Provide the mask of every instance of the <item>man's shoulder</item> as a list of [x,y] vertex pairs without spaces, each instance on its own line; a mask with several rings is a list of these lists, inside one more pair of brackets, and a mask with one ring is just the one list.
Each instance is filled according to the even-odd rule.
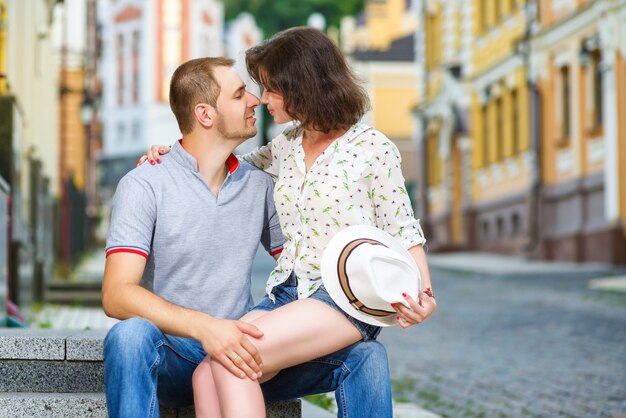
[[[147,163],[145,163],[130,171],[121,178],[117,186],[117,191],[124,190],[131,193],[133,192],[152,191],[159,188],[158,185],[164,183],[166,170],[160,165],[153,166]],[[164,160],[162,164],[166,163]]]
[[252,179],[264,183],[273,184],[273,180],[269,174],[255,167],[249,163],[242,159],[239,159],[239,165],[238,170],[241,170],[242,176],[248,176]]

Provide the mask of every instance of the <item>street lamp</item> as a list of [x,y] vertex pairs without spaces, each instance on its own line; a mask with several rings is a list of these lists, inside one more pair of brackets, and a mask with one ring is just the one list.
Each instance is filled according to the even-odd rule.
[[[89,96],[87,92],[85,92],[83,101],[81,104],[80,114],[81,116],[81,120],[84,126],[89,127],[92,121],[94,112],[93,105],[93,100]],[[89,129],[87,135],[87,142],[89,142]]]

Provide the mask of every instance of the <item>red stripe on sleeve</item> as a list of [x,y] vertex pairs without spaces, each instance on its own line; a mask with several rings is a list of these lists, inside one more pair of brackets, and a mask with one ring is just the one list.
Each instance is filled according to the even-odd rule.
[[271,257],[272,256],[279,254],[283,251],[283,248],[279,248],[269,253]]
[[142,251],[133,249],[125,248],[115,248],[117,249],[112,249],[107,252],[106,253],[106,257],[107,257],[112,254],[122,252],[131,253],[143,256],[147,260],[149,255]]

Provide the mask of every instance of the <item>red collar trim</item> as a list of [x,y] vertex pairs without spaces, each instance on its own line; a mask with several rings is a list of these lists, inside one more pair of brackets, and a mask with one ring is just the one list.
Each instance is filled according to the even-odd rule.
[[[229,173],[232,174],[237,169],[239,165],[239,161],[237,157],[232,153],[228,157],[226,162],[229,170]],[[181,144],[182,147],[182,138],[177,141]]]
[[231,153],[228,158],[226,162],[230,173],[231,174],[237,169],[239,165],[239,161],[237,157],[233,154]]

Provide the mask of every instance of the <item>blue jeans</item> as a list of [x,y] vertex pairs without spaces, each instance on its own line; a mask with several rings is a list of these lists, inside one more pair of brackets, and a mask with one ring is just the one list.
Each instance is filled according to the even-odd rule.
[[[159,417],[159,405],[179,407],[193,404],[192,377],[193,371],[206,354],[199,343],[195,340],[167,335],[147,320],[135,318],[117,323],[108,333],[104,342],[105,387],[109,417]],[[275,377],[261,386],[267,401],[292,399],[310,394],[335,391],[340,417],[347,418],[376,417],[392,417],[391,393],[390,380],[386,351],[382,345],[375,341],[357,343],[338,352],[282,371]]]

